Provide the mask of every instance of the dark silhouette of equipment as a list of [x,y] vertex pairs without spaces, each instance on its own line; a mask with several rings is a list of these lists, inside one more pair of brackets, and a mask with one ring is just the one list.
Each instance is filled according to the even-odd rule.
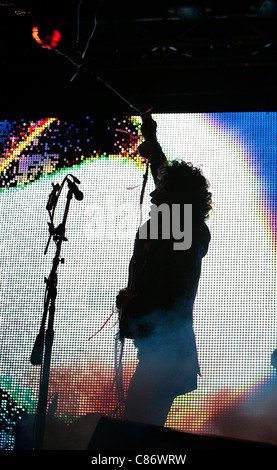
[[[53,259],[52,268],[49,277],[45,279],[46,286],[44,302],[44,310],[40,328],[32,351],[30,360],[32,364],[41,366],[40,389],[35,422],[34,427],[34,442],[33,444],[34,450],[43,450],[44,435],[48,393],[50,369],[52,349],[54,338],[54,328],[55,304],[57,293],[57,271],[59,264],[64,262],[64,258],[60,258],[62,243],[67,240],[65,233],[66,223],[70,205],[73,195],[75,196],[76,200],[83,200],[83,195],[77,186],[80,182],[77,178],[71,175],[67,175],[64,179],[61,185],[53,185],[53,189],[49,197],[46,208],[50,216],[49,231],[49,239],[44,254],[46,254],[52,237],[56,245],[56,252]],[[66,205],[64,212],[62,223],[55,227],[54,224],[54,215],[59,197],[66,181],[68,185],[68,191]],[[46,330],[47,317],[48,323]]]

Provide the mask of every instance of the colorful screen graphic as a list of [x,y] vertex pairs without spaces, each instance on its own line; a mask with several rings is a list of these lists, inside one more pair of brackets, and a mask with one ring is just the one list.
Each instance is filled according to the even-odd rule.
[[[31,364],[30,355],[42,320],[45,285],[44,279],[49,275],[56,246],[51,240],[46,256],[44,252],[49,236],[46,205],[54,184],[61,183],[69,173],[80,180],[79,188],[84,196],[82,200],[72,199],[66,226],[67,241],[63,242],[61,255],[64,260],[59,266],[54,328],[55,333],[52,354],[48,397],[56,424],[66,425],[89,421],[78,429],[81,448],[91,435],[93,420],[100,414],[112,417],[118,400],[114,384],[115,341],[118,330],[117,315],[113,313],[117,291],[126,286],[134,239],[140,220],[140,200],[145,164],[137,154],[137,146],[141,141],[139,116],[129,116],[103,123],[95,122],[93,116],[85,116],[73,122],[54,116],[32,121],[21,119],[0,121],[1,158],[0,162],[1,190],[0,194],[1,326],[1,354],[0,377],[1,401],[1,448],[12,449],[15,429],[23,412],[31,416],[35,413],[39,390],[40,367]],[[158,139],[168,159],[182,159],[200,167],[209,181],[213,199],[213,209],[207,223],[212,236],[209,252],[203,261],[202,274],[194,310],[194,325],[201,371],[197,391],[176,398],[167,419],[166,426],[177,430],[222,435],[277,443],[277,386],[275,369],[272,363],[272,353],[277,347],[276,302],[276,148],[277,113],[258,112],[254,113],[153,114],[158,126]],[[131,340],[127,340],[123,356],[123,373],[125,392],[136,365],[136,351]],[[148,217],[150,201],[149,194],[155,186],[149,174],[143,202],[142,220]],[[65,184],[55,212],[55,225],[61,223],[66,203],[67,189]]]

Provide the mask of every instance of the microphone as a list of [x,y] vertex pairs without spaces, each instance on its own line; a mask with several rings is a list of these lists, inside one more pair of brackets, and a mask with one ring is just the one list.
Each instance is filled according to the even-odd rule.
[[[67,181],[69,188],[72,192],[77,200],[81,201],[83,198],[83,194],[79,189],[76,184],[68,179],[67,180]],[[81,182],[75,177],[73,177],[74,181],[75,181],[79,183]]]
[[72,174],[70,175],[75,183],[80,184],[81,183],[79,179],[73,175]]

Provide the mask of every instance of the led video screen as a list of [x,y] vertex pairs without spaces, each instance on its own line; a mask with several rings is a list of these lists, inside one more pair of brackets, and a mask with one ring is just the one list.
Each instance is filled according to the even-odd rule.
[[[42,320],[46,279],[51,269],[56,245],[51,241],[45,254],[49,235],[46,205],[53,186],[62,183],[68,173],[78,179],[83,200],[72,199],[66,225],[66,239],[61,246],[63,262],[59,265],[49,388],[49,403],[56,399],[55,418],[67,425],[83,417],[98,415],[113,416],[117,400],[116,391],[113,386],[116,341],[118,321],[114,306],[117,292],[126,286],[135,235],[140,221],[140,198],[146,164],[137,153],[137,146],[142,141],[140,116],[115,117],[106,122],[97,122],[92,114],[72,120],[52,115],[33,120],[21,118],[0,121],[1,158],[0,163],[1,187],[0,197],[1,317],[1,354],[0,377],[1,399],[1,448],[12,449],[15,423],[23,410],[31,415],[35,413],[39,394],[40,367],[30,363],[30,356]],[[157,123],[157,137],[168,159],[181,159],[198,166],[209,181],[214,205],[207,222],[211,235],[209,251],[203,261],[202,272],[194,309],[194,328],[201,372],[197,390],[175,399],[166,422],[166,427],[189,432],[221,434],[228,436],[270,440],[265,429],[275,429],[270,419],[276,416],[276,379],[271,357],[277,346],[276,301],[276,146],[277,112],[240,113],[204,113],[152,114]],[[131,340],[127,340],[122,360],[125,392],[137,363],[136,350]],[[143,201],[142,218],[147,220],[154,181],[149,173]],[[65,184],[55,212],[55,225],[61,222],[66,205],[67,189]]]

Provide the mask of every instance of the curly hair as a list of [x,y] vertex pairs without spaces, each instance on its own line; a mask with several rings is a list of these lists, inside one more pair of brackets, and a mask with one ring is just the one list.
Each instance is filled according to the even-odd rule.
[[181,160],[173,160],[159,168],[159,175],[169,195],[170,199],[169,203],[174,204],[192,204],[193,208],[193,217],[195,221],[202,221],[208,219],[212,208],[212,194],[209,190],[210,185],[208,180],[204,176],[200,168],[194,167],[192,163]]

